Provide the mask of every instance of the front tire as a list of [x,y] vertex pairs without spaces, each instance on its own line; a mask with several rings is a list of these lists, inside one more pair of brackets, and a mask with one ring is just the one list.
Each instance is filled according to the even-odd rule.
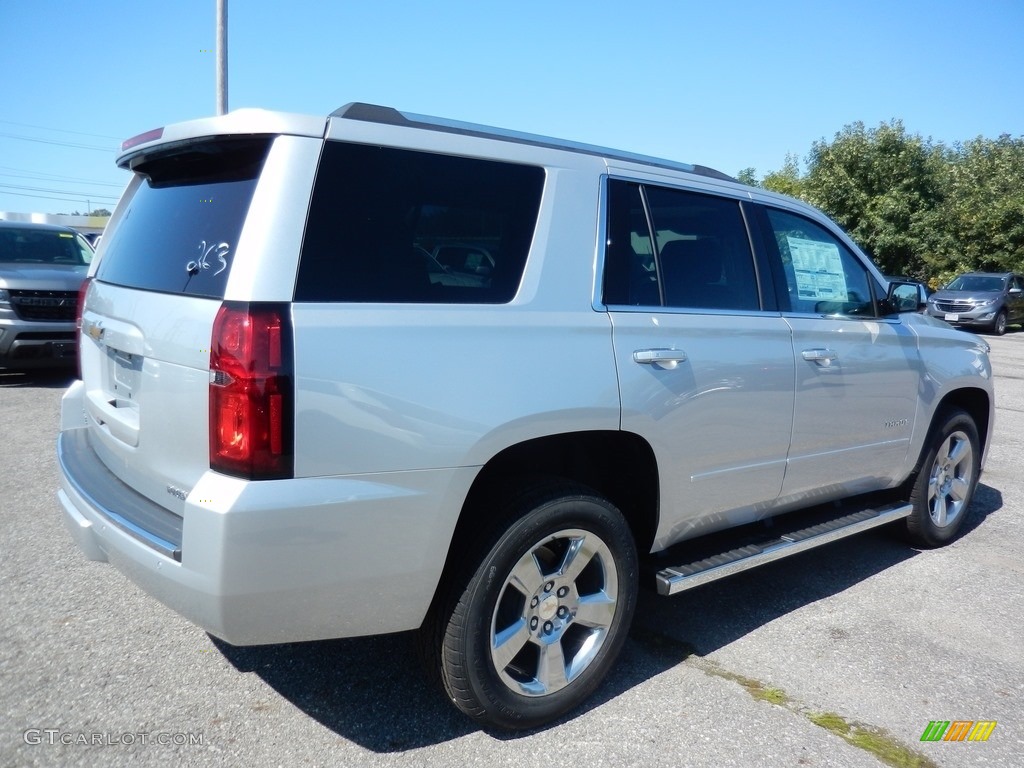
[[918,470],[909,500],[915,509],[907,519],[908,537],[914,545],[930,548],[944,545],[954,538],[962,524],[979,479],[981,451],[977,428],[973,419],[965,411],[954,409],[939,414],[935,427],[930,434],[925,449],[924,459]]
[[1005,334],[1007,329],[1008,321],[1006,310],[1004,309],[998,313],[993,323],[993,333],[996,335],[1001,336]]
[[422,630],[425,641],[438,643],[440,679],[448,696],[458,709],[484,725],[517,730],[542,726],[580,704],[595,690],[612,666],[626,638],[635,607],[638,581],[637,557],[631,531],[621,513],[611,503],[583,486],[547,483],[513,498],[495,525],[466,553],[453,553],[470,559],[459,576],[451,582],[447,600],[442,600]]

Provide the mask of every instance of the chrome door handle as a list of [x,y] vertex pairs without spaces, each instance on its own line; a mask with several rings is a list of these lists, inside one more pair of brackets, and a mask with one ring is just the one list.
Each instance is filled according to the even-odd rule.
[[828,349],[809,349],[802,352],[803,359],[809,361],[814,362],[823,367],[829,367],[839,357],[835,351]]
[[681,350],[671,349],[646,349],[633,352],[633,361],[639,364],[651,365],[668,370],[676,368],[680,362],[685,362],[687,359],[686,353]]

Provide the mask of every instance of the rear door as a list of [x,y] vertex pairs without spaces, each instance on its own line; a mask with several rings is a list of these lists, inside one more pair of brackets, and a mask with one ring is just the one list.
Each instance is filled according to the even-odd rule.
[[621,428],[645,437],[656,454],[661,482],[661,518],[655,547],[758,517],[781,492],[792,425],[794,366],[790,328],[777,312],[765,310],[742,208],[738,200],[657,186],[614,180],[609,182],[607,246],[603,296],[611,317],[622,404]]

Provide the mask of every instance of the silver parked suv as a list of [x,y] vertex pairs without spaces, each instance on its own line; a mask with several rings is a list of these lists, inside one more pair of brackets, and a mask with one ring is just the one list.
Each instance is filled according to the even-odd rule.
[[0,368],[74,367],[76,356],[76,311],[79,295],[93,256],[93,249],[80,234],[66,227],[36,223],[0,221]]
[[535,727],[567,712],[595,690],[623,645],[641,584],[666,595],[884,523],[897,522],[917,546],[939,546],[956,537],[979,478],[994,422],[991,371],[984,341],[918,313],[917,286],[884,278],[848,238],[818,211],[792,199],[741,185],[710,169],[352,103],[325,118],[247,111],[165,127],[125,142],[118,164],[135,172],[103,239],[86,293],[80,333],[82,378],[64,396],[58,451],[65,521],[88,558],[111,562],[156,597],[229,644],[259,644],[417,630],[428,669],[457,707],[482,723],[505,728]]
[[1024,276],[1007,273],[967,273],[957,277],[944,287],[928,298],[927,305],[929,314],[957,326],[986,329],[997,335],[1004,335],[1009,324],[1024,323]]

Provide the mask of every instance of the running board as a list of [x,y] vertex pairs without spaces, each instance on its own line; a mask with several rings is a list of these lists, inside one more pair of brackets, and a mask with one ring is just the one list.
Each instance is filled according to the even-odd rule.
[[734,549],[696,562],[662,569],[656,574],[657,590],[660,595],[669,596],[706,583],[847,537],[910,516],[913,505],[902,503],[875,509],[867,509],[789,533],[775,539]]

